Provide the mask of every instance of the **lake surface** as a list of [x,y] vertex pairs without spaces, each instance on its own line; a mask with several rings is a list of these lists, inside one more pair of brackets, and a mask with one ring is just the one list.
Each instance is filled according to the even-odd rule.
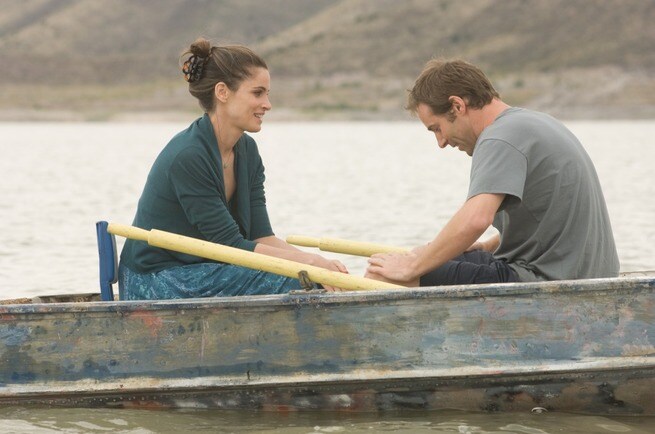
[[[98,291],[95,222],[99,220],[130,224],[150,166],[165,143],[187,124],[173,123],[0,123],[0,298]],[[470,157],[454,149],[439,150],[433,136],[417,122],[321,123],[265,123],[263,131],[254,135],[265,163],[267,201],[273,229],[282,239],[291,234],[337,237],[411,247],[431,240],[464,201],[468,184]],[[0,432],[123,432],[130,433],[190,431],[235,432],[353,432],[556,433],[655,432],[655,418],[616,418],[561,414],[487,414],[448,412],[359,415],[313,414],[271,414],[250,412],[91,410],[10,407],[0,409]],[[603,185],[623,271],[655,270],[655,143],[655,121],[567,122],[585,146],[595,164]],[[365,259],[327,253],[342,260],[353,274],[361,275],[366,266]]]

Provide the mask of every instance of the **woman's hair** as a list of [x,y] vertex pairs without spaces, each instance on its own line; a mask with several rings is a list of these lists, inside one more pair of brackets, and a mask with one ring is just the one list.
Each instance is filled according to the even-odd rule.
[[483,72],[475,66],[462,60],[455,60],[433,59],[427,63],[409,93],[406,109],[413,112],[417,110],[419,104],[424,104],[430,107],[434,114],[439,115],[448,113],[452,106],[452,102],[448,99],[452,96],[458,96],[465,100],[468,106],[479,109],[488,104],[495,98],[499,98],[499,95]]
[[224,82],[232,91],[236,91],[244,79],[251,77],[253,68],[259,67],[268,69],[264,60],[247,47],[238,45],[228,46],[212,46],[210,42],[203,38],[199,38],[182,54],[182,58],[188,56],[182,67],[185,79],[189,84],[189,91],[199,102],[201,107],[207,112],[211,112],[214,108],[214,88],[217,83]]

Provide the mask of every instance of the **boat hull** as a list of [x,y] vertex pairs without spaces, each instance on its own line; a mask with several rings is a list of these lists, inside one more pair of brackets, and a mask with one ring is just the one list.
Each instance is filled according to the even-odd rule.
[[222,408],[226,409],[375,411],[408,408],[483,411],[528,411],[538,407],[549,410],[604,414],[655,414],[655,282],[652,276],[563,282],[503,284],[328,294],[301,293],[284,295],[179,301],[51,303],[0,305],[0,404],[28,403],[79,406]]

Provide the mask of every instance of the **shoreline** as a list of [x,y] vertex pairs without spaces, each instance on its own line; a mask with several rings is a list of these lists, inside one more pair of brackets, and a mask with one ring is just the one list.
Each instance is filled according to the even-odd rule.
[[[91,122],[186,122],[202,115],[201,111],[165,110],[131,110],[119,111],[48,109],[18,109],[0,109],[0,123],[43,122],[72,122],[76,123]],[[315,111],[278,108],[266,115],[266,121],[273,122],[310,122],[385,121],[392,122],[417,120],[412,115],[403,110],[387,111],[339,110]],[[574,107],[533,107],[521,105],[515,105],[522,107],[547,113],[562,121],[618,121],[655,120],[655,106],[627,107],[606,107],[601,110],[597,106],[591,107],[584,106]]]

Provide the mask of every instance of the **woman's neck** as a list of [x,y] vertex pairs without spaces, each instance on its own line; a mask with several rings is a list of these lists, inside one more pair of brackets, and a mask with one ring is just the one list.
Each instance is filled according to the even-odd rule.
[[216,112],[209,114],[210,119],[218,145],[219,151],[224,157],[229,155],[232,151],[237,142],[244,132],[237,128],[232,127],[226,122],[220,122],[219,118]]

